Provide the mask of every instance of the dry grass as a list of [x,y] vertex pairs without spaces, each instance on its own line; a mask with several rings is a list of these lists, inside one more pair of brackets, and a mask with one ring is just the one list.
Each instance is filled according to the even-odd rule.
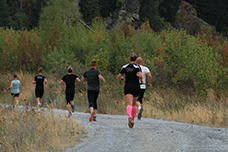
[[218,99],[215,94],[212,90],[208,90],[206,99],[203,99],[197,96],[196,94],[189,96],[181,94],[176,90],[170,90],[156,89],[146,93],[144,100],[144,104],[145,110],[142,117],[161,119],[165,120],[182,122],[208,126],[217,127],[228,127],[228,115],[225,110],[228,108],[228,104],[225,96]]
[[52,113],[46,113],[39,115],[36,114],[35,110],[31,110],[29,111],[25,110],[21,112],[15,111],[10,107],[6,108],[1,106],[0,109],[0,137],[2,144],[2,151],[15,151],[22,152],[27,151],[34,152],[39,151],[43,152],[50,151],[59,151],[72,146],[76,145],[80,140],[82,138],[86,136],[86,134],[83,130],[83,127],[77,125],[76,121],[62,118],[62,117]]
[[[83,127],[78,125],[75,120],[70,120],[57,115],[50,112],[39,115],[36,114],[35,110],[14,111],[11,106],[7,108],[0,106],[0,140],[1,146],[0,151],[16,151],[21,152],[28,151],[32,152],[39,151],[43,152],[52,151],[60,151],[69,147],[76,145],[80,140],[82,138],[86,136],[86,134]],[[18,78],[21,81],[22,87],[20,90],[19,105],[28,105],[32,106],[36,105],[34,93],[35,87],[32,82],[34,75],[17,72]],[[58,82],[55,82],[55,79],[49,80],[49,84],[45,85],[45,90],[49,93],[47,93],[44,106],[46,106],[50,108],[57,107],[55,100],[51,102],[52,100],[47,101],[49,94],[55,95],[56,94],[60,94],[58,99],[63,101],[59,104],[64,104],[65,108],[65,100],[64,95],[61,91],[61,87],[53,89]],[[12,74],[6,74],[1,78],[5,80],[4,82],[4,86],[1,85],[0,99],[0,103],[12,104],[13,100],[8,89],[9,85],[12,80]],[[53,92],[49,92],[50,89]]]

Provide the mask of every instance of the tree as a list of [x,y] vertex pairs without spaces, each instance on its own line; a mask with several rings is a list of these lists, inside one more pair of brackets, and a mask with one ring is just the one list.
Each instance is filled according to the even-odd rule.
[[89,24],[91,24],[91,23],[93,19],[94,18],[100,15],[100,9],[99,0],[81,0],[79,4],[80,10],[79,10],[82,14],[83,19]]
[[9,7],[7,3],[6,4],[6,0],[0,0],[0,27],[9,27],[11,20],[11,18],[9,12]]
[[139,14],[140,16],[140,20],[143,22],[147,20],[149,20],[151,28],[156,31],[158,31],[163,27],[165,23],[165,19],[161,17],[160,18],[159,8],[158,10],[160,3],[160,1],[158,0],[143,0],[140,2],[140,6],[141,5]]
[[171,23],[171,24],[175,21],[175,17],[178,10],[181,2],[183,1],[181,0],[164,0],[160,3],[159,8],[159,12],[161,16],[161,17],[165,18],[166,21]]
[[188,2],[197,10],[198,17],[201,18],[208,23],[213,26],[215,26],[217,31],[222,32],[228,32],[227,30],[228,26],[228,1],[226,0],[216,0],[218,1],[210,0],[200,0],[202,1],[194,0],[185,0]]

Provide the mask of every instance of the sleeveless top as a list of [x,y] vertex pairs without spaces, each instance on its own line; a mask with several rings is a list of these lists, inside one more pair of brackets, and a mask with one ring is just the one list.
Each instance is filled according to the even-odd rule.
[[20,81],[18,80],[13,80],[13,82],[12,80],[13,84],[11,92],[12,93],[16,94],[20,92],[19,91]]

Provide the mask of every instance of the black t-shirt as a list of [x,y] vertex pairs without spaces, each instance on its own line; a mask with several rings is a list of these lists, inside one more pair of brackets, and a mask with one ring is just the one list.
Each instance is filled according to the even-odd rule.
[[83,77],[87,79],[87,89],[90,90],[100,90],[100,88],[99,77],[98,77],[101,73],[101,71],[97,69],[93,68],[86,70],[84,74],[83,73]]
[[34,79],[36,82],[36,89],[39,90],[43,90],[44,88],[44,80],[46,79],[45,76],[42,75],[38,75],[34,77]]
[[137,64],[133,64],[127,63],[129,64],[124,65],[121,69],[119,73],[124,74],[125,74],[126,77],[125,82],[126,83],[132,83],[139,84],[139,78],[137,73],[140,72],[141,72],[141,70],[140,66],[136,65]]
[[74,74],[68,74],[64,76],[63,76],[62,80],[66,83],[66,93],[74,93],[75,91],[75,81],[78,76]]

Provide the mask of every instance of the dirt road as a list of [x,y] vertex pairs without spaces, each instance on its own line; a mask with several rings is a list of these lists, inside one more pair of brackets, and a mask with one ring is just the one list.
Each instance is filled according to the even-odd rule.
[[[130,129],[127,124],[127,116],[119,115],[109,115],[97,114],[97,122],[88,122],[89,114],[77,112],[72,116],[72,119],[76,119],[77,123],[78,123],[86,127],[88,134],[88,138],[82,139],[82,142],[75,146],[64,151],[65,152],[132,152],[142,152],[173,151],[198,151],[202,152],[217,151],[222,152],[228,151],[228,129],[224,128],[213,128],[202,126],[192,125],[181,123],[165,121],[153,119],[142,118],[141,122],[136,119],[134,128]],[[68,112],[60,110],[61,112],[66,114]]]

